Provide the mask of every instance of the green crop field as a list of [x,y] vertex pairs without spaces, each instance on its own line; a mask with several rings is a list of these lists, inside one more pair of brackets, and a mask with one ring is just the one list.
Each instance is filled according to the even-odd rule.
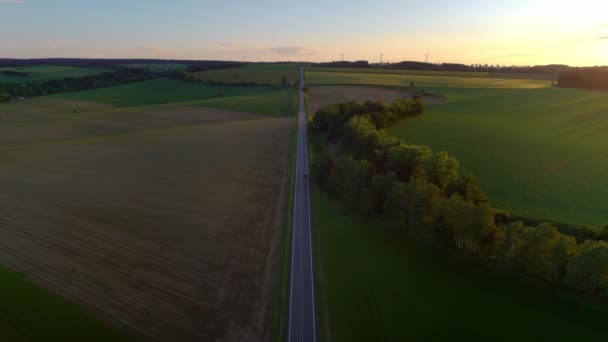
[[116,87],[53,95],[0,104],[0,264],[27,276],[17,278],[27,285],[9,282],[18,274],[0,270],[0,293],[19,295],[0,304],[0,335],[17,340],[26,331],[25,340],[118,340],[112,331],[61,300],[22,301],[23,306],[15,306],[19,298],[37,298],[38,284],[85,308],[139,336],[152,336],[164,340],[265,340],[269,338],[276,264],[285,217],[288,176],[287,152],[297,102],[295,89],[274,90],[270,87],[224,87],[162,79]]
[[264,93],[259,93],[254,95],[250,95],[215,98],[201,101],[193,104],[200,106],[214,108],[247,112],[253,112],[263,114],[278,115],[280,116],[291,115],[297,111],[297,90],[290,89],[288,90],[268,91]]
[[[70,77],[80,77],[98,74],[108,70],[89,68],[70,67],[58,66],[30,66],[27,67],[0,68],[0,84],[14,84],[18,83],[41,82],[56,79],[60,79]],[[1,71],[14,71],[27,73],[27,76],[8,76]]]
[[541,88],[551,86],[551,80],[535,78],[526,78],[522,79],[510,77],[492,77],[483,73],[477,76],[469,75],[463,76],[462,73],[457,73],[458,76],[449,75],[445,72],[416,72],[402,71],[389,73],[381,72],[362,72],[367,69],[353,71],[353,68],[346,71],[331,69],[326,71],[325,68],[307,68],[306,75],[307,82],[312,85],[317,84],[319,85],[342,84],[396,86],[410,86],[411,82],[414,82],[415,87],[419,90],[430,87],[456,87],[479,88]]
[[608,224],[608,142],[605,138],[605,133],[608,128],[608,92],[553,88],[539,89],[469,89],[445,88],[430,90],[447,96],[447,101],[428,110],[422,116],[406,120],[393,129],[391,133],[413,143],[427,144],[435,150],[446,150],[462,162],[463,167],[477,178],[496,206],[532,216],[579,224]]
[[67,93],[61,93],[49,96],[49,98],[83,101],[97,102],[115,106],[136,106],[152,104],[159,104],[209,99],[220,97],[227,97],[243,95],[251,95],[267,93],[273,89],[266,87],[217,86],[198,83],[187,83],[179,80],[167,79],[155,79],[147,81],[112,87],[95,89],[91,90]]
[[0,332],[3,341],[19,342],[26,341],[127,341],[132,339],[127,333],[112,329],[89,316],[81,308],[67,303],[62,299],[44,289],[35,286],[23,275],[0,268]]
[[210,81],[230,83],[253,82],[259,84],[272,84],[276,85],[281,84],[283,76],[286,78],[287,83],[298,83],[300,76],[299,67],[295,65],[260,66],[253,65],[246,67],[204,71],[192,73],[196,79],[204,81]]
[[312,198],[313,220],[320,267],[317,277],[323,299],[318,308],[321,313],[322,321],[319,331],[329,341],[544,341],[605,340],[608,333],[605,324],[608,311],[601,305],[574,298],[559,290],[529,283],[504,273],[492,271],[434,247],[427,247],[401,230],[390,228],[368,218],[356,216],[334,200],[315,190]]

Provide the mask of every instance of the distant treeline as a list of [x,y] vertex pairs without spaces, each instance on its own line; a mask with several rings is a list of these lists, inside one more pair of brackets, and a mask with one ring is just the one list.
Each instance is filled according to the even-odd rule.
[[82,67],[91,68],[114,68],[129,64],[183,64],[196,67],[213,69],[226,64],[243,65],[243,62],[220,61],[180,60],[148,59],[89,59],[67,58],[28,59],[4,59],[0,58],[0,67],[15,67],[38,66],[46,66],[50,65],[59,66]]
[[395,137],[387,135],[385,130],[401,120],[422,113],[423,103],[418,99],[403,99],[390,104],[371,102],[360,104],[351,102],[327,106],[318,111],[310,124],[313,149],[312,177],[325,192],[340,199],[352,209],[364,215],[374,216],[398,225],[433,241],[450,245],[495,264],[502,264],[555,285],[573,288],[589,294],[608,298],[608,243],[604,240],[608,227],[582,232],[559,231],[553,224],[530,219],[524,222],[506,212],[495,210],[473,176],[460,174],[460,163],[445,152],[433,153],[428,146],[408,144]]
[[362,60],[360,61],[338,61],[314,64],[314,66],[325,67],[351,68],[370,68],[371,66],[368,61]]
[[571,68],[571,69],[561,73],[558,82],[559,87],[579,88],[588,89],[608,89],[608,67],[604,66],[605,67],[591,67]]
[[514,66],[479,64],[468,65],[455,63],[442,63],[438,64],[412,61],[403,61],[403,62],[387,64],[384,67],[388,69],[424,70],[437,71],[451,71],[486,72],[509,73],[523,73],[546,74],[558,74],[566,70],[572,69],[570,66],[557,64],[547,65],[525,66]]
[[326,67],[363,68],[381,68],[399,70],[414,70],[437,71],[475,72],[521,73],[550,74],[558,74],[573,68],[566,65],[555,64],[551,65],[523,66],[506,66],[482,64],[474,64],[470,65],[454,63],[430,63],[414,61],[404,61],[395,63],[375,64],[371,64],[366,61],[358,61],[354,62],[347,61],[318,63],[313,66]]
[[239,68],[247,65],[252,63],[239,62],[235,62],[225,61],[227,62],[219,61],[203,61],[201,62],[194,62],[189,65],[190,66],[185,69],[189,72],[198,72],[203,71],[220,69]]
[[[191,81],[195,81],[187,72],[242,67],[248,63],[224,61],[185,61],[163,60],[123,59],[114,59],[110,60],[100,59],[48,59],[20,60],[0,59],[0,66],[19,67],[37,65],[51,65],[81,67],[107,68],[107,71],[99,74],[80,77],[71,77],[40,82],[27,82],[20,84],[0,84],[0,94],[4,94],[0,99],[4,102],[14,96],[28,97],[45,95],[63,92],[86,90],[108,87],[166,77]],[[157,70],[148,68],[126,67],[120,66],[128,64],[146,64],[153,63],[157,64],[183,63],[188,62],[192,63],[184,70]],[[8,76],[27,76],[27,72],[5,70],[0,72]]]
[[146,68],[121,68],[94,75],[79,77],[74,77],[52,80],[41,82],[34,82],[23,84],[14,84],[0,85],[0,93],[5,93],[11,96],[17,96],[28,97],[45,95],[57,93],[93,89],[113,86],[143,81],[155,78],[174,76],[174,72],[166,71],[156,71]]

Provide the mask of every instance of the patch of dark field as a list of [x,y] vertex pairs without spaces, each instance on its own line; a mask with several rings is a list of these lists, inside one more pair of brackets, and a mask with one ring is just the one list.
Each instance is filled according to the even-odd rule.
[[100,318],[125,326],[142,335],[169,341],[205,340],[242,341],[266,340],[269,336],[272,290],[274,282],[279,237],[285,206],[288,140],[293,122],[291,118],[272,118],[163,129],[124,134],[25,145],[0,150],[0,264],[26,275],[35,282],[82,306]]

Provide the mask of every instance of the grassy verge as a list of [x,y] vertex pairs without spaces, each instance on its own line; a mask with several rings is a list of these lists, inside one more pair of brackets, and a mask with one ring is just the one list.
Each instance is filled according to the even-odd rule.
[[287,205],[280,246],[279,264],[277,270],[276,290],[274,292],[271,333],[271,341],[285,341],[287,337],[287,328],[289,296],[289,284],[291,249],[291,245],[293,214],[296,154],[297,134],[297,113],[293,120],[294,126],[290,138],[288,151],[289,169],[289,181]]
[[501,271],[494,271],[464,256],[424,244],[417,238],[374,219],[355,215],[335,200],[313,188],[312,197],[313,220],[318,242],[318,256],[323,267],[324,286],[323,291],[330,318],[331,341],[387,341],[472,340],[512,341],[521,340],[570,341],[582,338],[604,340],[608,335],[608,330],[604,323],[608,309],[600,304],[571,296],[569,292],[534,283]]
[[46,290],[37,286],[28,280],[25,276],[0,267],[0,335],[3,341],[125,341],[133,339],[126,332],[112,329],[83,312],[79,307],[68,302]]

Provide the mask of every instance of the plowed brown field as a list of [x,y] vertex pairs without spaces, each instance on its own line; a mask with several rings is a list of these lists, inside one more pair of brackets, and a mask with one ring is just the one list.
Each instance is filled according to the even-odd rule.
[[[0,155],[0,264],[27,275],[36,282],[87,308],[100,317],[122,324],[142,334],[163,340],[250,341],[268,339],[272,290],[287,183],[287,144],[292,125],[292,118],[264,118],[253,115],[198,108],[172,108],[166,107],[144,110],[91,108],[92,112],[66,119],[69,114],[56,114],[65,119],[54,122],[52,117],[1,116],[5,127],[12,125],[11,136],[3,135]],[[92,128],[83,134],[83,124]]]

